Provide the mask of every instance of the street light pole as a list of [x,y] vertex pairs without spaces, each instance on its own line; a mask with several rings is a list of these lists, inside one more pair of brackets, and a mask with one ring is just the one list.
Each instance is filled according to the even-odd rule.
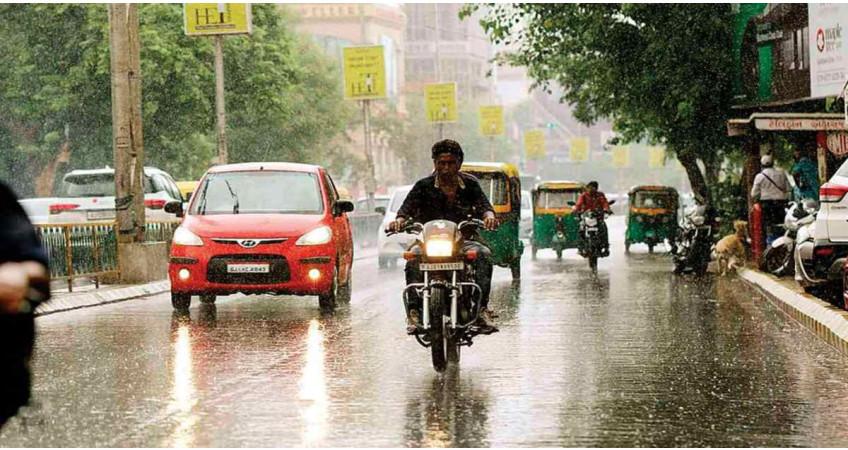
[[376,186],[374,159],[372,154],[371,145],[370,110],[370,100],[363,100],[362,108],[363,114],[364,136],[364,143],[367,171],[366,187],[367,203],[368,213],[374,212],[375,208],[375,203],[374,198]]
[[218,164],[228,164],[228,152],[226,134],[226,119],[224,89],[223,35],[216,35],[213,37],[215,50],[215,60],[214,64],[215,68],[216,94],[216,124],[217,132]]

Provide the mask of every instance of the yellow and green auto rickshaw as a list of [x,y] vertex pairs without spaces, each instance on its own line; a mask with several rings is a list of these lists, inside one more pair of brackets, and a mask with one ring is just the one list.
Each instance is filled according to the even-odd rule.
[[499,223],[498,228],[493,231],[481,231],[481,235],[492,251],[494,262],[498,266],[511,268],[513,279],[520,279],[520,261],[523,251],[523,244],[519,237],[519,227],[521,207],[521,187],[518,170],[514,165],[506,163],[476,162],[463,162],[461,171],[475,176],[479,181],[484,192],[492,204]]
[[675,238],[677,233],[678,223],[679,195],[673,187],[646,185],[633,187],[629,192],[629,207],[625,240],[625,251],[629,253],[630,245],[636,243],[646,243],[651,254],[656,244],[668,241],[671,252],[675,253],[676,245]]
[[575,203],[584,189],[584,184],[576,181],[544,181],[536,185],[532,192],[533,214],[533,225],[531,237],[531,244],[532,258],[536,259],[537,250],[550,248],[556,252],[557,259],[561,259],[563,250],[573,248],[577,248],[579,239],[579,222],[571,215],[572,207],[569,202]]

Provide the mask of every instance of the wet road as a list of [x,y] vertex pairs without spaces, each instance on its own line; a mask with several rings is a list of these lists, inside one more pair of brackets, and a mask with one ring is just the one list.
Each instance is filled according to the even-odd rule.
[[[499,313],[500,333],[479,339],[464,352],[460,369],[441,375],[432,372],[428,352],[404,334],[401,270],[377,272],[375,259],[358,260],[356,265],[353,303],[328,318],[321,315],[313,298],[233,297],[219,299],[217,307],[193,304],[189,319],[173,316],[167,295],[41,317],[34,369],[36,403],[0,432],[0,446],[723,446],[848,446],[848,360],[758,299],[736,281],[673,277],[668,256],[640,253],[624,256],[621,239],[613,243],[613,256],[601,261],[598,280],[591,278],[586,263],[570,250],[559,263],[549,250],[532,263],[526,258],[521,285],[512,285],[507,269],[496,269],[492,304]],[[610,227],[613,238],[624,235],[620,217]]]

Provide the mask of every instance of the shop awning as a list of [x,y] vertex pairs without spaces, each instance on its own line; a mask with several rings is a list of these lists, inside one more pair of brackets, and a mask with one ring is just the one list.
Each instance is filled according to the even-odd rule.
[[729,136],[747,135],[753,129],[763,131],[842,131],[847,130],[845,116],[839,113],[755,113],[747,118],[731,119],[727,121],[727,130]]

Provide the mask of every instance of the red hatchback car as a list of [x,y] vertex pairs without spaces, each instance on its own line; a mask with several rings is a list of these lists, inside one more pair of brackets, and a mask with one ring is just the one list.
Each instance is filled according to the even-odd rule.
[[[352,202],[339,199],[336,189],[327,171],[319,166],[289,163],[246,163],[217,166],[209,169],[200,182],[192,198],[180,227],[175,230],[170,253],[169,270],[172,303],[175,309],[188,309],[192,295],[199,295],[202,303],[214,303],[216,296],[236,293],[257,294],[317,295],[322,309],[333,309],[337,302],[350,301],[353,250],[351,229],[347,214],[353,210]],[[182,205],[176,201],[165,205],[167,209],[182,215]]]

